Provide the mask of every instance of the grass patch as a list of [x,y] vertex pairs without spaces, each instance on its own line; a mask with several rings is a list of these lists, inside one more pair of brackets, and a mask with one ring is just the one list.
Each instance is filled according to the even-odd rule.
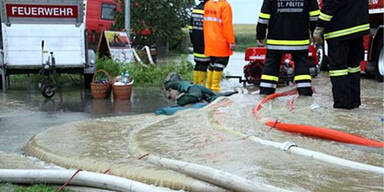
[[[15,185],[7,183],[0,183],[0,192],[55,192],[57,189],[57,187],[53,187],[41,184],[37,184],[29,186],[24,187],[24,186]],[[67,189],[65,189],[61,191],[64,192],[75,192],[75,191]]]
[[181,75],[184,79],[188,80],[192,80],[193,64],[187,60],[187,56],[182,54],[181,60],[177,61],[172,61],[166,64],[159,65],[161,64],[149,65],[151,64],[144,65],[137,63],[130,63],[128,64],[116,62],[109,58],[97,60],[97,69],[103,69],[107,71],[111,76],[111,78],[114,77],[127,70],[129,70],[130,74],[135,81],[134,86],[143,86],[147,85],[156,86],[160,86],[165,78],[169,72],[176,72]]
[[234,29],[236,42],[237,48],[234,50],[237,51],[243,52],[245,51],[247,47],[257,46],[256,39],[256,24],[234,24]]

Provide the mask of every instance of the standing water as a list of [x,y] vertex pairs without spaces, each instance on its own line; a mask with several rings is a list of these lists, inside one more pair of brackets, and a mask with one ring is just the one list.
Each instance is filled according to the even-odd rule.
[[154,112],[156,108],[167,106],[168,104],[161,91],[160,88],[145,88],[133,87],[131,100],[96,99],[92,99],[89,90],[83,90],[80,88],[67,88],[58,91],[52,99],[46,99],[41,95],[39,91],[34,89],[24,90],[9,89],[6,93],[0,93],[0,151],[19,152],[28,140],[34,135],[39,133],[49,127],[65,123],[95,118],[111,116],[129,115]]
[[[158,116],[145,115],[94,120],[68,125],[61,125],[66,122],[109,116],[153,112],[155,108],[167,105],[160,90],[134,89],[132,102],[121,102],[110,100],[91,100],[89,96],[78,90],[66,90],[55,96],[54,100],[47,102],[37,93],[14,90],[0,96],[1,129],[0,140],[0,151],[19,152],[29,138],[40,132],[35,138],[35,142],[59,155],[64,152],[72,157],[78,157],[116,164],[149,167],[135,162],[129,149],[132,145],[138,149],[162,156],[206,165],[233,173],[256,182],[266,183],[295,191],[384,191],[383,175],[343,167],[288,153],[258,144],[224,131],[223,128],[277,142],[292,141],[300,147],[383,168],[383,148],[378,149],[347,144],[278,131],[265,126],[263,122],[253,118],[252,108],[263,99],[257,94],[240,94],[232,96],[227,104],[220,106],[212,106],[206,109],[180,112],[170,118],[161,120]],[[371,79],[362,79],[362,106],[358,109],[348,111],[332,109],[331,88],[328,75],[323,73],[312,80],[316,91],[313,97],[300,97],[292,96],[279,98],[264,105],[259,114],[264,117],[278,119],[284,122],[326,127],[378,140],[384,141],[383,116],[383,85]],[[242,75],[243,53],[234,53],[225,72],[231,75]],[[239,85],[236,81],[223,80],[222,85],[225,90]],[[44,131],[48,126],[60,125],[48,130]],[[60,138],[60,143],[54,142]]]

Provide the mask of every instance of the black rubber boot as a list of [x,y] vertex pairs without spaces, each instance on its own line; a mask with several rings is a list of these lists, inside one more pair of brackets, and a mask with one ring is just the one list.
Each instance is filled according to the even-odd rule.
[[275,93],[275,89],[274,88],[270,88],[260,87],[260,95],[269,95]]
[[298,92],[300,96],[312,96],[313,92],[311,87],[306,87],[304,88],[297,88]]

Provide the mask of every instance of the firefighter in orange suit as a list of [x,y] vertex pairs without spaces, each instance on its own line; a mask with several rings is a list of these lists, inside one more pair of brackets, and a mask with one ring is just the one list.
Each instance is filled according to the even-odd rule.
[[210,56],[211,61],[208,70],[206,83],[206,87],[212,90],[217,92],[221,90],[220,83],[222,75],[223,70],[227,65],[229,60],[229,56],[232,55],[235,44],[235,39],[233,30],[232,19],[232,9],[229,3],[225,0],[209,0],[204,7],[204,31],[205,51],[205,55]]

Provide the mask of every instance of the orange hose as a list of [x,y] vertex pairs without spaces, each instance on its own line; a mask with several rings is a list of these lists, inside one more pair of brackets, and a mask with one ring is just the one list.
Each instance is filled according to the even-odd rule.
[[[266,125],[279,130],[290,132],[299,133],[303,135],[311,136],[316,137],[342,142],[355,144],[373,147],[384,147],[384,143],[380,141],[373,140],[359,136],[331,129],[319,127],[305,125],[293,124],[281,123],[276,120],[274,121],[266,121]],[[252,109],[252,111],[256,119],[260,119],[259,112],[265,103],[278,97],[292,95],[297,93],[297,89],[293,89],[288,91],[280,93],[275,93],[267,96]]]
[[283,123],[275,121],[268,121],[265,125],[284,131],[298,133],[304,135],[322,138],[348,143],[361,145],[373,147],[384,147],[384,143],[380,141],[371,140],[366,138],[335,130],[331,129],[313,126],[295,124],[291,124]]
[[267,96],[253,108],[253,113],[256,118],[259,118],[258,113],[260,111],[264,104],[271,100],[275,99],[275,98],[284,96],[293,95],[297,93],[297,90],[295,89],[293,89],[288,91],[280,93],[275,93]]

